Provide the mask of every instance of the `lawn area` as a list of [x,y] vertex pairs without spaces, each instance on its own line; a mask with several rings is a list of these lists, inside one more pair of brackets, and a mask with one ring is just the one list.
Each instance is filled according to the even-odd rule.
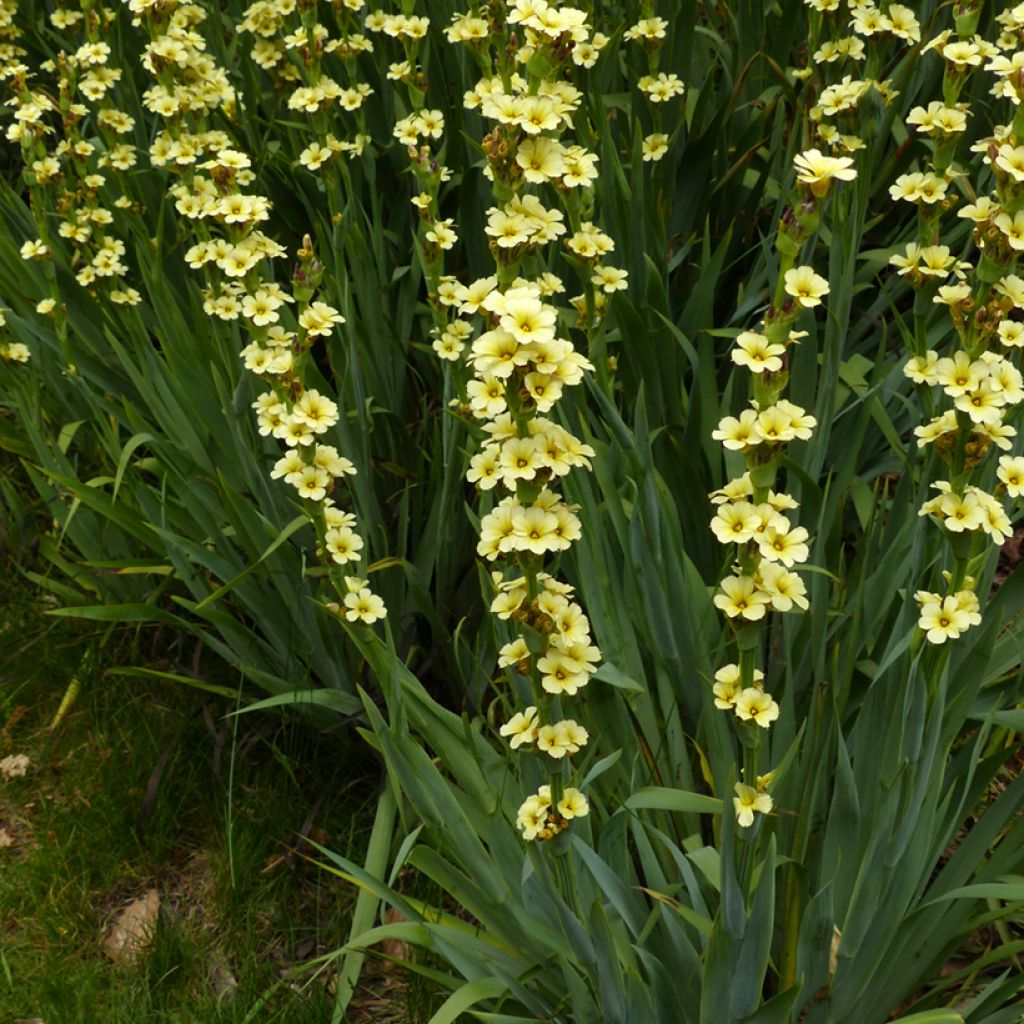
[[[174,683],[110,672],[121,665],[189,671],[230,686],[216,658],[193,660],[194,647],[164,632],[98,629],[47,615],[53,604],[19,574],[15,559],[27,560],[27,551],[6,549],[2,566],[7,583],[0,606],[0,765],[7,761],[13,777],[0,779],[0,1020],[41,1020],[48,1024],[168,1022],[320,1022],[331,1019],[333,970],[317,970],[317,959],[342,945],[349,925],[354,888],[312,862],[320,854],[308,839],[359,859],[363,854],[379,786],[379,769],[365,748],[355,747],[340,732],[276,714],[231,715],[231,701]],[[349,1020],[416,1020],[431,996],[390,972],[372,972]],[[140,905],[153,892],[159,905],[152,934],[135,955],[110,953],[110,940],[129,904]],[[55,723],[63,696],[74,680],[77,695]]]

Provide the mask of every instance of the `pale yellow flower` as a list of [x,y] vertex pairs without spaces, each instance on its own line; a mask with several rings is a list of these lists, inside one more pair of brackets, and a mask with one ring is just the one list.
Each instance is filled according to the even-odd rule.
[[823,154],[817,149],[810,149],[795,155],[794,164],[797,171],[797,181],[810,186],[813,194],[820,198],[827,195],[832,180],[846,181],[855,180],[857,173],[853,166],[853,159],[849,157],[833,157]]
[[644,162],[656,162],[661,160],[668,150],[668,136],[663,133],[652,133],[644,138],[642,142],[642,158]]
[[736,795],[732,800],[738,823],[743,829],[753,826],[755,813],[767,814],[773,809],[773,801],[770,795],[759,791],[753,787],[737,782],[735,786]]
[[722,579],[720,592],[714,596],[714,603],[728,618],[740,618],[753,621],[763,618],[770,602],[770,597],[756,587],[755,579],[748,576],[732,576]]
[[735,699],[734,708],[737,717],[744,721],[753,721],[759,726],[766,729],[778,718],[780,712],[778,705],[769,694],[759,687],[751,687],[743,690]]
[[765,336],[751,331],[745,331],[736,337],[735,345],[731,351],[732,361],[756,374],[767,372],[776,372],[782,369],[785,345],[769,342]]
[[536,706],[529,706],[522,712],[516,713],[508,722],[501,726],[500,733],[503,737],[510,737],[510,747],[514,750],[525,744],[533,744],[537,737],[538,723]]
[[798,305],[803,308],[811,308],[820,304],[822,298],[829,293],[829,286],[826,279],[816,274],[811,266],[799,266],[786,271],[784,278],[784,285],[786,293],[795,299]]

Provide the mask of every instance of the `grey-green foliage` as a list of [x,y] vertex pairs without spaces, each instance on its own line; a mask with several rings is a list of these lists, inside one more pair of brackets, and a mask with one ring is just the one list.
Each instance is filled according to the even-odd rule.
[[[565,403],[567,422],[597,449],[593,475],[574,474],[567,491],[579,506],[585,537],[563,568],[577,585],[605,660],[584,701],[592,737],[582,769],[592,813],[552,850],[523,844],[512,826],[519,803],[543,778],[529,757],[514,775],[492,729],[494,640],[484,615],[463,480],[472,432],[456,417],[432,352],[402,152],[383,148],[407,106],[377,58],[360,65],[375,90],[366,116],[379,150],[351,164],[331,196],[294,165],[306,137],[230,31],[211,33],[210,47],[238,83],[246,115],[226,127],[249,153],[277,213],[268,230],[291,247],[309,230],[329,271],[324,293],[348,321],[318,356],[312,381],[338,395],[345,412],[336,440],[360,468],[352,494],[374,559],[395,558],[378,576],[391,612],[389,642],[359,631],[347,638],[320,605],[313,537],[284,488],[266,479],[277,446],[258,437],[248,408],[259,387],[240,367],[238,331],[203,314],[197,283],[181,260],[188,232],[164,197],[164,174],[142,169],[127,179],[142,212],[123,215],[143,304],[134,312],[94,301],[57,269],[71,324],[67,353],[31,307],[47,290],[42,271],[18,258],[18,244],[35,233],[22,196],[7,188],[0,248],[9,330],[34,350],[30,367],[4,367],[0,444],[22,456],[59,524],[42,549],[55,568],[45,582],[84,616],[165,620],[198,633],[262,687],[285,693],[307,685],[339,691],[332,707],[364,716],[363,734],[387,764],[392,795],[381,806],[366,868],[325,850],[324,860],[363,888],[337,1009],[350,997],[362,950],[389,936],[426,946],[448,967],[411,966],[454,993],[436,1024],[465,1012],[492,1021],[876,1024],[905,1006],[907,1024],[961,1020],[951,1006],[962,984],[972,1000],[961,1016],[974,1024],[1016,1020],[1022,984],[1005,918],[1019,917],[1022,853],[1019,780],[985,802],[1018,733],[1020,572],[1003,581],[980,627],[941,653],[915,644],[913,591],[938,575],[943,541],[917,514],[928,476],[907,453],[920,414],[900,370],[908,287],[882,273],[889,255],[911,235],[910,214],[889,208],[887,184],[916,157],[901,125],[909,106],[937,96],[936,68],[915,47],[883,69],[901,91],[895,108],[865,108],[866,174],[834,192],[825,227],[804,253],[830,280],[829,316],[812,323],[791,364],[791,393],[819,422],[812,442],[794,447],[781,469],[814,539],[810,613],[772,624],[767,668],[783,713],[766,740],[766,762],[778,770],[775,814],[741,833],[729,804],[739,751],[736,735],[709,695],[727,643],[709,594],[726,558],[708,530],[708,493],[736,471],[709,435],[720,417],[744,404],[746,383],[723,356],[723,336],[756,321],[777,268],[771,240],[784,207],[803,102],[786,72],[807,35],[803,3],[724,4],[680,2],[662,59],[687,81],[666,160],[649,166],[639,156],[651,115],[631,84],[644,65],[616,32],[596,69],[578,73],[592,105],[576,134],[602,158],[594,202],[630,277],[629,291],[613,297],[604,343],[619,365]],[[452,181],[441,210],[456,218],[462,242],[448,269],[466,281],[491,269],[481,230],[488,199],[476,145],[484,124],[460,99],[476,77],[470,60],[429,43],[427,102],[445,113]],[[1002,940],[975,973],[937,974],[975,929],[991,926]],[[452,900],[437,909],[393,888],[406,864],[429,876]],[[460,718],[423,685],[441,680],[466,707]],[[619,28],[636,10],[599,2],[596,18]],[[381,899],[407,920],[372,927]],[[123,96],[144,88],[142,72],[127,63]],[[139,48],[139,35],[118,20],[119,48]],[[242,5],[230,2],[210,21],[237,22]],[[454,4],[428,3],[434,22],[445,24]],[[991,559],[978,593],[993,582]],[[928,24],[937,4],[917,9]]]

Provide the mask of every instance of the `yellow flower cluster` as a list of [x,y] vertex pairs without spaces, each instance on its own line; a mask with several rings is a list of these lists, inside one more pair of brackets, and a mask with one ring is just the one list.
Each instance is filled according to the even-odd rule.
[[929,280],[946,281],[952,272],[959,281],[964,269],[952,254],[948,246],[939,244],[922,246],[915,242],[911,242],[906,245],[904,254],[894,254],[890,259],[890,264],[898,268],[898,276],[908,276],[916,287]]
[[0,359],[6,362],[24,363],[28,361],[30,354],[28,347],[22,343],[10,342],[12,343],[0,343]]
[[[571,600],[574,588],[540,571],[533,580],[536,596],[530,597],[530,581],[526,576],[505,580],[501,572],[494,572],[491,579],[497,593],[490,608],[500,619],[511,620],[521,627],[527,627],[544,640],[545,650],[541,657],[534,659],[525,636],[521,635],[503,646],[499,653],[499,667],[514,668],[520,675],[536,677],[541,691],[554,696],[575,696],[580,689],[586,686],[600,659],[600,652],[591,640],[589,621],[580,606]],[[532,737],[518,742],[533,742]]]
[[[78,283],[94,293],[102,286],[106,298],[117,304],[134,305],[142,298],[127,282],[126,248],[115,227],[121,209],[132,206],[123,180],[110,190],[111,171],[115,177],[135,165],[135,148],[121,139],[134,128],[134,120],[114,104],[112,96],[123,72],[110,64],[111,48],[103,39],[113,14],[101,7],[84,12],[53,11],[51,25],[70,36],[55,59],[43,62],[39,70],[56,78],[52,92],[21,60],[25,53],[13,44],[4,44],[0,58],[0,76],[7,81],[12,95],[13,121],[6,130],[7,139],[19,143],[41,238],[28,240],[22,248],[23,259],[50,260],[54,249],[70,250],[68,261]],[[14,33],[13,22],[1,25],[6,36]],[[56,309],[59,300],[55,290],[51,294]]]
[[773,467],[786,443],[809,439],[816,420],[798,406],[778,397],[787,380],[784,362],[786,347],[797,342],[802,334],[791,329],[800,309],[813,307],[827,291],[827,283],[805,267],[786,269],[783,274],[783,290],[792,300],[785,312],[774,310],[763,334],[746,330],[737,337],[732,360],[751,371],[756,389],[753,406],[736,417],[724,416],[711,436],[729,450],[744,454],[749,470],[709,497],[718,508],[710,526],[720,543],[739,546],[733,575],[723,580],[713,602],[727,617],[738,622],[761,620],[769,609],[788,611],[808,608],[803,581],[791,569],[809,558],[808,535],[804,527],[794,527],[786,513],[799,507],[791,496],[754,483],[755,476],[763,480],[765,467]]
[[[1006,53],[1011,54],[1011,61],[1018,52],[1024,50],[1024,4],[1019,3],[1011,8],[1005,9],[997,14],[995,19],[1001,28],[1001,33],[997,41],[997,46]],[[1016,58],[1019,66],[1020,59]]]
[[[799,407],[779,397],[788,377],[785,362],[786,349],[803,335],[792,328],[802,309],[814,307],[828,291],[827,283],[808,267],[784,267],[781,272],[779,293],[788,296],[784,306],[770,309],[762,332],[744,331],[737,337],[732,354],[734,363],[750,370],[755,392],[753,407],[721,421],[713,435],[726,449],[744,454],[748,470],[709,496],[717,511],[710,524],[719,543],[736,546],[737,555],[732,574],[723,579],[713,602],[733,624],[740,647],[740,662],[727,664],[716,672],[713,690],[715,707],[733,712],[739,722],[767,730],[779,714],[779,706],[763,687],[764,673],[754,665],[758,643],[749,633],[771,610],[787,612],[809,608],[804,582],[793,569],[809,558],[807,529],[792,524],[788,514],[799,507],[793,496],[770,489],[777,457],[789,441],[809,438],[816,422]],[[769,813],[774,804],[760,776],[756,787],[738,781],[733,804],[741,828],[753,826],[755,813]],[[756,774],[758,742],[755,736],[748,750],[747,778]]]
[[[919,237],[889,261],[916,287],[914,352],[903,368],[906,376],[919,385],[930,417],[914,430],[919,448],[931,447],[949,470],[950,478],[933,482],[937,495],[924,503],[918,512],[942,526],[956,560],[946,594],[918,590],[919,627],[933,645],[957,638],[982,619],[968,566],[986,556],[982,533],[999,547],[1012,535],[1012,523],[1000,496],[1019,497],[1019,470],[1024,461],[1007,455],[999,459],[995,492],[983,485],[990,470],[990,450],[1010,451],[1017,432],[1011,421],[1024,398],[1024,378],[1018,365],[1024,334],[1019,312],[1024,309],[1024,280],[1015,272],[1024,244],[1024,218],[1019,209],[1024,193],[1024,122],[1018,116],[972,146],[992,173],[993,190],[956,209],[958,217],[970,223],[978,255],[974,262],[958,261],[948,246],[934,244],[943,214],[958,205],[959,193],[952,185],[965,174],[954,161],[971,109],[959,99],[972,74],[982,69],[996,76],[995,97],[1009,100],[1018,114],[1023,93],[1020,12],[999,15],[1004,30],[997,45],[976,36],[977,15],[957,17],[957,29],[942,32],[923,47],[943,60],[943,99],[913,109],[908,119],[928,147],[930,167],[901,175],[890,189],[890,196],[917,204]],[[958,344],[946,354],[927,346],[926,311],[930,301],[946,309]]]
[[[15,19],[18,12],[18,0],[0,0],[0,80],[4,80],[28,69],[21,62],[22,58],[27,55],[27,51],[17,43],[22,33]],[[74,12],[77,18],[81,17],[80,12]]]
[[[184,254],[188,266],[205,274],[204,311],[213,318],[244,323],[251,341],[240,352],[246,368],[272,385],[253,402],[260,435],[278,438],[287,449],[270,474],[292,486],[316,528],[323,555],[340,567],[361,561],[364,544],[356,529],[355,516],[334,504],[337,480],[356,471],[354,465],[327,442],[341,415],[335,401],[303,383],[303,371],[311,346],[346,321],[339,311],[315,297],[325,270],[315,257],[309,235],[304,240],[290,291],[274,280],[271,261],[286,251],[258,228],[271,214],[267,197],[245,191],[255,178],[249,155],[234,147],[226,132],[205,130],[205,115],[216,106],[234,107],[235,99],[220,88],[221,73],[204,54],[204,41],[196,30],[204,15],[192,5],[163,0],[159,18],[145,19],[150,36],[143,63],[159,77],[161,88],[175,96],[177,103],[157,112],[166,124],[150,151],[154,164],[175,170],[180,178],[169,190],[177,211],[198,239]],[[383,603],[362,579],[345,576],[344,616],[370,625],[386,614]],[[209,93],[198,76],[201,72],[214,85]],[[142,0],[130,0],[134,10]]]
[[[456,359],[462,348],[461,340],[470,333],[468,324],[449,325],[444,310],[445,303],[453,300],[452,290],[453,278],[442,282],[443,254],[453,248],[458,240],[453,219],[440,217],[440,187],[451,179],[451,172],[445,165],[444,116],[439,110],[419,108],[395,123],[393,136],[406,147],[411,169],[421,189],[411,200],[420,220],[417,248],[428,287],[428,296],[435,323],[434,337],[439,339],[450,328],[448,339],[451,347],[446,349],[435,339],[434,348],[442,358]],[[413,91],[413,98],[420,99],[419,92]]]
[[968,113],[966,105],[947,106],[941,101],[931,101],[927,107],[918,106],[912,109],[906,120],[907,124],[913,127],[920,134],[925,135],[940,144],[961,134],[966,130]]
[[[1004,421],[1007,414],[1024,399],[1024,378],[1013,362],[1001,353],[986,350],[975,360],[964,350],[958,350],[952,356],[940,357],[936,350],[928,349],[923,355],[913,357],[904,365],[904,373],[916,383],[940,388],[952,400],[951,406],[914,430],[919,446],[935,443],[943,457],[954,451],[964,427],[969,431],[964,447],[965,464],[975,464],[992,443],[1005,451],[1010,448],[1017,429]],[[961,312],[969,297],[953,303],[954,313]],[[1016,321],[1003,321],[1017,328]],[[996,337],[1003,341],[997,330]]]
[[542,785],[536,794],[529,796],[520,807],[517,814],[517,825],[526,840],[546,840],[552,838],[567,827],[568,823],[575,819],[585,817],[589,812],[589,806],[583,794],[576,788],[566,786],[557,802],[553,796],[551,785]]
[[[388,62],[387,79],[407,85],[415,107],[421,104],[422,95],[426,90],[426,76],[419,61],[419,51],[430,27],[430,18],[410,13],[388,13],[379,9],[369,13],[364,20],[364,27],[368,32],[380,34],[387,39],[396,40],[401,47],[401,59]],[[472,39],[474,30],[466,27],[466,43]]]
[[976,486],[968,484],[963,485],[961,490],[954,490],[949,481],[939,480],[931,485],[941,493],[923,504],[919,511],[919,516],[931,516],[950,533],[957,534],[977,531],[987,534],[999,547],[1013,534],[1013,528],[1001,502],[994,496]]
[[[920,590],[914,594],[920,610],[919,628],[924,631],[929,642],[942,645],[947,639],[956,639],[969,628],[981,622],[980,605],[977,597],[972,589],[964,589],[947,596]],[[967,578],[973,585],[973,579]]]
[[931,205],[944,202],[947,196],[948,183],[945,178],[932,173],[913,172],[901,175],[889,189],[890,196],[894,200],[905,200],[911,202]]
[[[667,154],[671,140],[669,133],[662,130],[664,116],[661,109],[678,97],[685,97],[685,85],[678,75],[659,70],[661,53],[670,23],[665,18],[653,16],[648,9],[652,5],[645,5],[645,16],[624,32],[622,39],[640,44],[644,50],[648,72],[638,77],[637,87],[651,105],[650,112],[654,130],[647,133],[642,140],[642,158],[644,162],[658,162]],[[674,123],[680,123],[683,119],[677,116],[672,119]]]
[[[733,713],[743,732],[744,765],[733,802],[741,828],[753,826],[756,813],[768,813],[774,804],[767,790],[770,780],[757,774],[760,729],[768,729],[779,714],[779,706],[763,687],[763,672],[755,666],[761,644],[761,625],[770,611],[786,613],[809,609],[805,584],[796,570],[810,558],[809,532],[789,517],[799,506],[790,494],[772,489],[787,444],[810,439],[817,422],[805,409],[782,397],[789,380],[789,350],[807,335],[795,327],[804,311],[817,309],[829,293],[829,282],[801,259],[806,245],[816,237],[822,210],[836,182],[851,182],[858,176],[853,155],[861,141],[823,122],[825,117],[844,117],[872,84],[885,93],[887,86],[845,78],[823,89],[810,115],[819,143],[794,155],[795,193],[779,224],[776,245],[780,259],[774,291],[760,327],[739,331],[730,353],[732,362],[750,373],[752,396],[750,407],[722,418],[711,435],[730,453],[743,455],[746,471],[709,496],[716,510],[710,526],[720,544],[735,545],[731,571],[721,582],[712,600],[731,625],[740,659],[717,670],[712,687],[715,706]],[[836,36],[815,55],[817,65],[863,58],[865,48],[860,37],[876,32],[865,19],[869,5],[851,4],[854,37]],[[814,0],[809,5],[824,18],[839,10],[839,3]],[[905,23],[897,10],[897,22],[887,22],[884,30],[899,34]],[[812,39],[821,29],[821,22],[812,16]]]
[[[605,262],[615,243],[593,220],[593,186],[598,174],[597,154],[564,138],[579,111],[582,95],[558,70],[571,65],[590,67],[608,39],[590,30],[584,11],[539,0],[515,0],[488,23],[473,13],[454,16],[447,38],[471,48],[483,75],[464,98],[466,108],[478,110],[492,126],[482,143],[494,197],[484,228],[496,266],[494,274],[465,283],[439,274],[441,251],[456,243],[436,211],[437,180],[418,170],[423,198],[414,199],[429,226],[422,255],[436,303],[434,348],[465,393],[460,407],[477,423],[484,442],[471,461],[467,479],[482,493],[504,492],[481,518],[478,554],[489,561],[503,560],[510,569],[494,570],[492,612],[515,630],[499,652],[499,667],[530,681],[535,700],[499,728],[513,749],[529,748],[544,756],[551,782],[521,804],[516,823],[526,839],[550,839],[588,811],[586,797],[566,783],[568,760],[589,742],[586,728],[561,712],[561,700],[578,694],[596,670],[601,655],[591,638],[589,621],[567,585],[543,570],[545,556],[566,550],[580,535],[579,518],[554,487],[573,468],[588,467],[595,451],[556,420],[556,406],[567,388],[578,385],[592,365],[566,335],[567,318],[553,300],[566,289],[542,250],[555,243],[582,281],[584,293],[568,300],[577,312],[576,326],[588,334],[601,322],[609,294],[625,286],[626,273]],[[396,127],[396,136],[413,146],[424,136],[439,137],[444,123],[430,111],[416,111]],[[438,168],[443,151],[428,156],[409,149],[414,165]]]
[[515,749],[524,744],[535,742],[540,750],[557,759],[576,753],[586,744],[589,738],[587,731],[574,720],[564,720],[552,725],[538,726],[536,706],[530,706],[510,719],[500,730],[502,736],[510,737],[510,748]]
[[795,440],[808,440],[817,421],[800,407],[786,400],[779,399],[762,410],[756,402],[752,408],[742,411],[739,417],[725,416],[712,433],[712,438],[721,442],[726,449],[754,455],[763,447],[766,455],[771,459],[773,447]]
[[[912,8],[901,4],[876,5],[868,0],[850,0],[845,6],[838,0],[804,0],[812,12],[812,39],[822,39],[813,52],[810,66],[793,73],[798,78],[809,78],[815,68],[822,70],[834,67],[841,71],[849,67],[859,75],[856,65],[866,61],[868,69],[885,65],[882,55],[869,52],[869,40],[874,42],[877,51],[889,37],[905,45],[913,45],[921,39],[919,22]],[[887,105],[897,96],[890,81],[871,78],[869,70],[867,78],[845,73],[838,81],[823,82],[816,100],[809,113],[819,144],[830,147],[834,153],[851,154],[865,145],[859,133],[867,122],[860,112],[861,101],[873,91]]]
[[743,686],[740,665],[733,663],[724,666],[715,673],[715,681],[713,685],[714,703],[717,708],[724,710],[732,710],[741,721],[752,721],[760,727],[767,729],[779,717],[779,707],[772,697],[763,688],[764,673],[758,669],[753,670],[751,686]]
[[[348,0],[330,5],[322,21],[316,1],[298,3],[294,0],[258,0],[247,7],[238,26],[238,33],[255,36],[250,52],[253,62],[267,74],[274,88],[286,94],[288,110],[309,116],[314,139],[299,154],[300,165],[316,173],[341,153],[356,158],[370,141],[366,133],[363,106],[373,90],[358,77],[357,55],[373,52],[373,44],[361,30],[359,18],[365,6],[364,0]],[[355,115],[355,127],[342,133],[342,112]]]

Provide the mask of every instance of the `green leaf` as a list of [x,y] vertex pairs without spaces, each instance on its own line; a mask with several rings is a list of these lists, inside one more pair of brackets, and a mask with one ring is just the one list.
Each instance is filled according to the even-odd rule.
[[57,440],[57,448],[62,454],[66,454],[75,435],[86,420],[78,420],[66,424],[62,427]]
[[779,993],[750,1014],[742,1019],[741,1024],[790,1024],[792,1008],[803,987],[798,983]]
[[775,900],[775,867],[776,839],[773,834],[769,839],[768,848],[761,863],[761,876],[758,882],[753,904],[742,938],[738,945],[734,967],[734,982],[731,995],[731,1014],[737,1020],[754,1011],[760,1001],[769,958],[774,922]]
[[608,684],[618,689],[635,693],[647,693],[647,688],[630,677],[611,663],[605,660],[591,677]]
[[723,814],[723,802],[719,799],[701,794],[660,787],[645,787],[630,795],[623,804],[629,809],[653,809],[696,813]]
[[167,680],[228,698],[235,699],[238,695],[237,689],[233,689],[184,675],[139,667],[122,666],[106,669],[106,674],[132,677],[137,676]]
[[138,433],[129,439],[124,448],[117,466],[111,498],[112,504],[116,502],[121,483],[130,458],[135,451],[143,444],[152,442],[154,438],[152,434],[146,433]]
[[112,622],[161,622],[188,627],[181,618],[153,605],[133,603],[89,606],[78,606],[50,609],[45,614],[57,617],[81,618],[93,621]]
[[[392,836],[397,816],[397,808],[390,789],[384,788],[379,797],[373,827],[371,831],[364,868],[367,875],[381,878],[385,877]],[[332,1015],[332,1024],[340,1024],[356,988],[365,955],[361,950],[350,950],[344,957],[336,983],[336,997]],[[350,929],[349,945],[354,944],[355,938],[372,926],[381,898],[371,889],[361,888],[357,898]]]
[[359,711],[361,705],[356,697],[342,690],[320,689],[300,690],[277,694],[228,713],[234,716],[254,711],[260,711],[275,707],[298,705],[312,705],[325,707],[347,715],[354,714]]
[[1024,882],[1016,883],[986,883],[972,884],[954,889],[926,902],[921,906],[927,906],[944,901],[962,899],[995,899],[1007,902],[1024,902]]
[[618,873],[584,841],[578,836],[573,835],[572,846],[589,869],[602,894],[613,906],[633,936],[637,936],[641,931],[643,910],[642,905],[635,895],[626,885]]
[[893,1019],[890,1024],[963,1024],[964,1020],[963,1016],[956,1011],[947,1009],[941,1009],[921,1012]]
[[234,588],[263,562],[298,530],[309,523],[308,517],[304,514],[297,516],[285,527],[281,531],[275,539],[263,552],[256,561],[249,565],[231,580],[219,587],[202,600],[196,604],[195,609],[198,612],[219,599]]
[[506,992],[508,987],[504,982],[495,979],[483,978],[467,983],[445,1001],[441,1008],[430,1019],[427,1024],[453,1024],[461,1014],[476,1004],[486,999],[497,998]]

